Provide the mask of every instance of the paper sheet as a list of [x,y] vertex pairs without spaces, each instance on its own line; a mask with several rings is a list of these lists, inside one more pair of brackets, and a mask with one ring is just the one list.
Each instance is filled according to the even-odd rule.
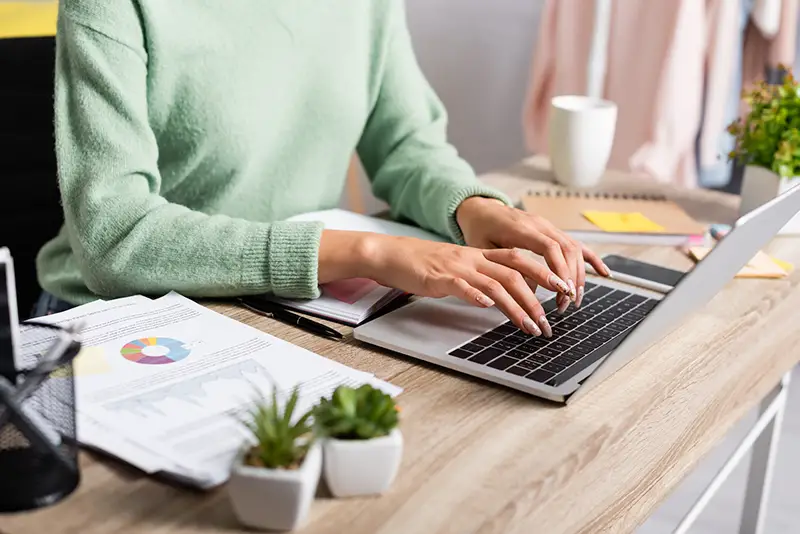
[[[368,382],[396,396],[401,390],[368,374],[327,359],[214,312],[177,294],[171,294],[156,300],[97,303],[49,317],[51,322],[86,321],[82,342],[89,348],[84,360],[76,366],[76,400],[79,412],[78,436],[81,442],[108,452],[148,472],[162,471],[186,478],[201,487],[210,487],[226,481],[233,457],[249,436],[241,423],[255,400],[268,396],[275,387],[281,400],[287,398],[294,386],[299,385],[301,395],[297,413],[302,413],[342,384],[357,386]],[[22,344],[31,355],[47,344],[30,331]]]

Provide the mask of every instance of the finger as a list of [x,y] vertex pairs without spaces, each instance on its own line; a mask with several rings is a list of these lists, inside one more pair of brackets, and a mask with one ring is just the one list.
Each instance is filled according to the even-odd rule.
[[467,281],[462,278],[454,278],[446,280],[443,288],[443,293],[454,296],[469,304],[484,308],[489,308],[495,306],[495,302],[481,291],[470,285]]
[[525,311],[506,290],[503,284],[491,277],[475,271],[467,279],[469,284],[491,298],[499,309],[521,330],[532,335],[536,335],[537,328]]
[[586,269],[585,261],[583,257],[581,244],[573,240],[573,244],[578,252],[577,257],[576,293],[575,307],[580,309],[585,291]]
[[557,314],[564,314],[568,308],[571,302],[569,298],[565,296],[561,295],[557,298]]
[[542,229],[543,233],[558,243],[561,249],[564,258],[568,266],[570,274],[566,281],[571,290],[570,298],[577,304],[577,288],[582,285],[585,277],[585,267],[583,263],[582,248],[579,244],[563,232],[548,224]]
[[571,278],[571,272],[569,266],[559,242],[544,234],[540,234],[537,238],[544,243],[538,250],[544,250],[543,255],[547,264],[555,273],[560,278],[567,283],[568,291],[563,292],[574,299],[575,295],[574,290],[569,289],[569,281]]
[[493,262],[510,268],[521,273],[524,277],[549,290],[554,292],[565,293],[569,293],[569,286],[562,278],[557,275],[546,266],[536,261],[523,250],[518,248],[512,249],[495,249],[483,251],[484,257]]
[[589,262],[589,263],[599,275],[606,277],[611,277],[611,273],[610,270],[596,253],[584,245],[581,245],[584,259]]
[[530,287],[525,281],[524,276],[515,270],[487,260],[484,265],[479,266],[478,271],[501,283],[506,291],[524,311],[528,319],[523,330],[533,335],[539,335],[543,332],[542,321],[547,321],[544,310]]

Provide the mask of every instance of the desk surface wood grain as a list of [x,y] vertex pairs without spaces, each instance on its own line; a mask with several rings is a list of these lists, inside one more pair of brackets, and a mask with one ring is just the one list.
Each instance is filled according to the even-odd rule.
[[[303,533],[461,534],[620,533],[633,531],[740,418],[753,408],[800,359],[800,331],[795,324],[800,301],[797,274],[780,281],[734,280],[711,303],[685,319],[684,324],[573,405],[561,407],[461,375],[367,347],[348,336],[344,342],[323,340],[235,307],[214,304],[216,310],[340,362],[371,372],[406,389],[401,398],[406,449],[400,476],[385,497],[332,500],[322,487]],[[204,494],[170,486],[113,461],[85,452],[81,459],[84,479],[79,490],[66,501],[36,513],[0,517],[0,531],[6,534],[76,533],[89,534],[240,532],[223,488]],[[679,192],[662,189],[705,220],[730,221],[735,217],[737,199],[709,191]],[[485,176],[486,181],[517,197],[549,175],[536,158],[508,172]],[[597,247],[600,252],[614,251],[688,270],[692,263],[676,249],[643,247]],[[800,265],[800,240],[783,238],[774,240],[767,251]],[[610,177],[611,187],[625,186],[625,178]]]

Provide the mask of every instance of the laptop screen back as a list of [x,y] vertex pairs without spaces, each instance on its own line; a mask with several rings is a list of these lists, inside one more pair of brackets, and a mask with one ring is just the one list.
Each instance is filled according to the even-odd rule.
[[6,249],[0,249],[0,375],[6,378],[13,383],[16,381],[15,352],[17,328],[16,303],[12,260]]

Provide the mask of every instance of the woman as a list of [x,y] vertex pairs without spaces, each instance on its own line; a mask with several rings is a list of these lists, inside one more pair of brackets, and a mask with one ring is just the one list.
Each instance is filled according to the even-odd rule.
[[[160,294],[173,289],[189,296],[223,296],[270,292],[283,297],[314,298],[321,283],[361,276],[420,295],[439,297],[453,295],[480,307],[498,306],[518,327],[535,336],[551,331],[531,284],[561,292],[561,307],[580,303],[585,275],[584,258],[602,273],[607,273],[598,257],[542,219],[511,208],[505,197],[481,185],[445,139],[446,114],[419,70],[413,54],[402,1],[344,0],[242,0],[235,2],[140,0],[62,0],[57,37],[56,100],[56,141],[65,224],[59,235],[42,249],[38,262],[40,282],[52,302],[73,304],[136,293]],[[420,240],[324,229],[321,224],[282,220],[297,213],[334,207],[340,198],[350,157],[356,148],[377,196],[389,202],[393,213],[469,246],[445,245]],[[516,250],[521,247],[545,256],[549,269]]]

